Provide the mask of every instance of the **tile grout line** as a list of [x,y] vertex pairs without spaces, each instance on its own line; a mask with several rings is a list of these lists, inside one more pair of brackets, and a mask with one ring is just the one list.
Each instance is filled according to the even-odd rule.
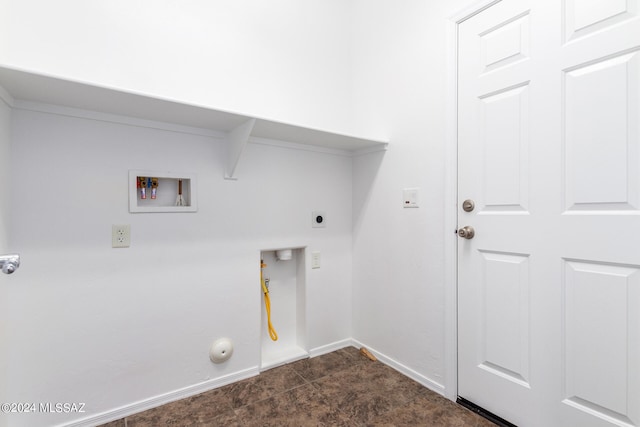
[[238,414],[237,411],[248,406],[262,402],[279,396],[286,393],[307,385],[311,385],[313,387],[309,381],[295,370],[286,365],[281,366],[292,372],[301,379],[303,380],[303,383],[294,386],[284,390],[279,391],[266,397],[262,399],[256,400],[234,408],[231,403],[231,409],[237,417]]

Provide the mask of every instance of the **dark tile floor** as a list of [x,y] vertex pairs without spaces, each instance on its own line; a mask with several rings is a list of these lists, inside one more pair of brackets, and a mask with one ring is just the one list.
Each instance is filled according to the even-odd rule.
[[171,403],[104,425],[110,427],[169,426],[238,426],[244,427],[263,426],[413,426],[493,426],[494,424],[431,391],[380,362],[373,362],[360,355],[356,348],[345,348],[319,357],[303,360],[263,372],[258,376]]

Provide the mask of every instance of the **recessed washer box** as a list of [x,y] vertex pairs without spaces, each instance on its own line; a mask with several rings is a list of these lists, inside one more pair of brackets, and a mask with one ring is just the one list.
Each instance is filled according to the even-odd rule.
[[[197,212],[196,174],[180,173],[162,171],[139,170],[129,170],[129,213],[186,212]],[[181,195],[182,205],[177,205],[181,188]],[[142,190],[142,182],[147,183],[143,192]]]

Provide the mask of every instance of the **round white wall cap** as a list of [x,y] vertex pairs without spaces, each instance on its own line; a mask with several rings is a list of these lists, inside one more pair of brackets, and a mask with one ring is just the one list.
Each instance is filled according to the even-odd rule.
[[232,341],[228,338],[219,338],[213,342],[210,348],[209,356],[211,361],[215,363],[222,363],[228,360],[232,356],[233,352],[233,345]]

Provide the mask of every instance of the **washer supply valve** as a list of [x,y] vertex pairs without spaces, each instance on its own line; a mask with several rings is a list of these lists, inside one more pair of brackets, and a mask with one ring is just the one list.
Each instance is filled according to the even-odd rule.
[[158,184],[159,186],[159,179],[155,177],[151,178],[151,199],[156,199]]
[[137,186],[140,190],[140,198],[142,199],[146,199],[146,181],[147,183],[146,177],[138,177],[138,181]]

